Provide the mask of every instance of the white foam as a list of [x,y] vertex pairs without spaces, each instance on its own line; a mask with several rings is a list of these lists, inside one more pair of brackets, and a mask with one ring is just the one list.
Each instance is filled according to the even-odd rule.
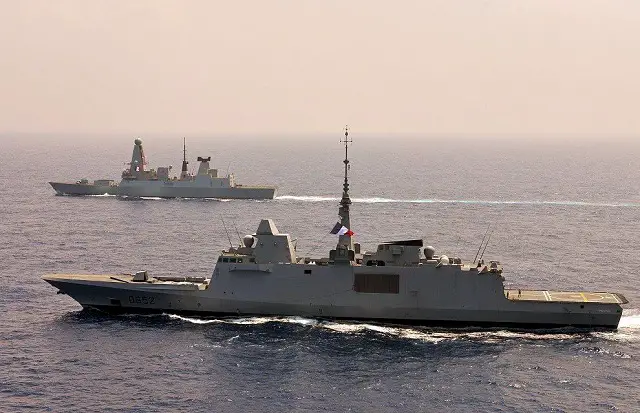
[[295,324],[307,326],[313,326],[317,325],[319,321],[315,319],[312,319],[300,317],[287,317],[283,318],[280,318],[272,320],[278,322]]
[[623,313],[619,323],[618,328],[629,329],[640,329],[640,309],[624,309]]
[[294,196],[284,195],[282,196],[278,196],[274,199],[281,200],[291,200],[300,201],[313,202],[336,201],[340,199],[338,198],[331,197],[315,196]]
[[193,318],[172,314],[166,314],[170,319],[179,320],[195,324],[205,324],[220,323],[221,321],[222,320],[214,319],[210,320]]
[[202,319],[198,318],[181,316],[176,314],[164,314],[172,319],[176,320],[180,320],[186,322],[194,324],[225,324],[248,325],[255,325],[264,324],[270,322],[278,321],[282,321],[281,319],[273,317],[251,317],[235,318],[213,319]]
[[[365,198],[351,198],[352,202],[357,203],[433,203],[460,204],[499,205],[544,205],[567,206],[611,207],[640,207],[640,203],[612,203],[606,202],[600,203],[594,202],[572,201],[555,200],[547,201],[531,200],[533,201],[523,200],[476,200],[472,199],[468,200],[442,199],[435,198],[431,199],[400,199],[377,197],[369,197]],[[288,200],[306,202],[332,202],[339,201],[341,198],[324,196],[304,196],[282,195],[275,198],[278,200]]]
[[[471,328],[441,329],[435,329],[416,327],[392,326],[351,322],[327,321],[301,317],[248,317],[213,319],[203,319],[172,314],[166,314],[169,318],[195,324],[205,325],[210,324],[259,325],[271,322],[295,324],[328,330],[343,334],[361,334],[369,331],[394,337],[431,343],[464,340],[490,344],[507,340],[554,341],[572,340],[583,335],[585,331],[579,331],[578,336],[573,329],[526,331],[498,330],[493,329],[479,330]],[[617,331],[598,332],[588,333],[595,337],[610,341],[627,342],[640,340],[640,335],[637,330],[640,329],[640,311],[631,309],[624,312]]]
[[228,202],[232,201],[232,199],[228,199],[211,197],[198,198],[192,197],[178,197],[177,200],[192,201],[211,201],[224,202]]
[[436,343],[443,341],[453,341],[463,339],[489,343],[501,341],[507,339],[546,340],[567,340],[576,336],[563,331],[544,333],[546,332],[524,332],[504,330],[491,330],[481,331],[469,329],[435,330],[416,328],[395,326],[391,327],[382,325],[341,322],[324,322],[318,324],[318,327],[341,333],[351,334],[371,331],[396,337],[427,342]]
[[358,333],[363,331],[365,329],[361,325],[355,324],[336,323],[332,322],[327,322],[319,325],[319,327],[331,330],[342,333]]
[[270,322],[276,321],[279,319],[271,317],[249,317],[247,318],[227,319],[220,321],[228,324],[247,325],[255,325],[264,324]]

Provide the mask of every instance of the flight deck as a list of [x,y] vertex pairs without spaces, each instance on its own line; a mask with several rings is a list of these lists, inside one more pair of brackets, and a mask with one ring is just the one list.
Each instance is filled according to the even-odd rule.
[[622,295],[617,293],[601,292],[562,291],[538,290],[510,289],[505,289],[505,296],[509,299],[515,301],[569,302],[603,303],[610,304],[625,304],[629,301]]

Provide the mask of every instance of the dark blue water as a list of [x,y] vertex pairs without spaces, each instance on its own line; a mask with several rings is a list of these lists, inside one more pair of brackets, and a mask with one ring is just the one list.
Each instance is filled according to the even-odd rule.
[[[220,250],[229,244],[220,219],[243,234],[255,231],[260,218],[272,217],[281,231],[291,233],[301,255],[325,256],[336,239],[327,233],[337,219],[337,202],[341,189],[342,150],[337,136],[279,139],[228,137],[189,137],[189,157],[212,155],[215,167],[235,172],[238,183],[278,184],[281,197],[272,201],[164,200],[124,200],[113,197],[58,197],[45,181],[117,177],[130,155],[133,137],[0,136],[0,412],[50,411],[155,412],[407,411],[506,412],[640,411],[640,289],[638,284],[640,227],[640,143],[574,143],[377,138],[354,135],[351,175],[353,230],[365,249],[387,239],[424,237],[438,252],[471,260],[489,223],[495,230],[484,257],[503,261],[508,285],[557,289],[613,290],[629,298],[618,332],[590,332],[568,329],[522,332],[497,329],[440,329],[292,318],[193,319],[170,315],[108,317],[80,311],[79,305],[41,281],[41,275],[52,272],[122,273],[145,269],[156,275],[178,274],[209,275]],[[145,138],[145,149],[152,165],[180,165],[181,138],[156,136]]]

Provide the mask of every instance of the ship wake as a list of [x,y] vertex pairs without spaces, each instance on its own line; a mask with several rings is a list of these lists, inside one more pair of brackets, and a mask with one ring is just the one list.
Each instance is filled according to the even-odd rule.
[[[402,199],[378,197],[367,197],[365,198],[351,198],[351,202],[368,204],[385,203],[431,204],[459,204],[482,205],[512,205],[535,206],[542,206],[549,205],[553,206],[602,207],[640,207],[640,203],[626,202],[590,202],[574,201],[552,200],[484,200],[470,199],[464,200],[431,198],[421,199]],[[304,202],[336,202],[341,198],[324,196],[304,196],[282,195],[276,197],[276,200]]]
[[619,328],[630,329],[640,329],[640,309],[625,309],[622,316],[619,324]]
[[194,324],[264,325],[270,323],[285,323],[298,325],[346,335],[376,334],[391,338],[402,339],[436,344],[441,342],[462,341],[469,341],[485,343],[489,344],[515,340],[540,341],[562,341],[599,339],[620,342],[640,341],[640,310],[636,309],[625,310],[617,331],[592,331],[579,328],[567,327],[551,329],[517,330],[494,328],[483,328],[473,327],[459,328],[419,327],[345,321],[337,321],[298,317],[244,317],[222,318],[206,318],[188,317],[172,314],[165,314],[169,319]]

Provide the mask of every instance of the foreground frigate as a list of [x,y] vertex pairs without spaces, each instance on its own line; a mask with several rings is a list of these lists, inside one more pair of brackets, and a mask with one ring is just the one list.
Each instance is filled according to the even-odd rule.
[[129,167],[122,172],[121,180],[119,184],[112,180],[102,179],[91,182],[85,179],[72,183],[49,182],[58,195],[114,195],[132,197],[191,198],[250,199],[273,199],[276,192],[276,187],[260,186],[249,186],[237,184],[232,173],[225,176],[218,176],[218,169],[210,169],[210,157],[197,157],[200,163],[197,174],[188,173],[188,162],[186,158],[186,143],[183,148],[182,170],[179,177],[170,177],[171,166],[159,167],[155,170],[148,168],[147,160],[140,139],[135,139],[132,157]]
[[465,264],[458,258],[435,255],[433,247],[424,247],[422,239],[380,243],[373,252],[362,252],[359,243],[354,243],[350,219],[348,136],[345,132],[344,186],[339,209],[340,220],[331,232],[338,235],[337,246],[324,258],[298,257],[295,246],[288,234],[280,233],[271,219],[262,219],[255,234],[245,236],[242,245],[221,252],[210,278],[184,275],[153,277],[143,270],[131,275],[90,275],[56,274],[44,276],[44,280],[85,307],[112,312],[160,312],[193,314],[295,316],[367,320],[398,323],[449,325],[539,327],[576,326],[588,328],[616,328],[622,315],[622,307],[627,301],[620,293],[596,292],[505,289],[501,263],[493,261]]

